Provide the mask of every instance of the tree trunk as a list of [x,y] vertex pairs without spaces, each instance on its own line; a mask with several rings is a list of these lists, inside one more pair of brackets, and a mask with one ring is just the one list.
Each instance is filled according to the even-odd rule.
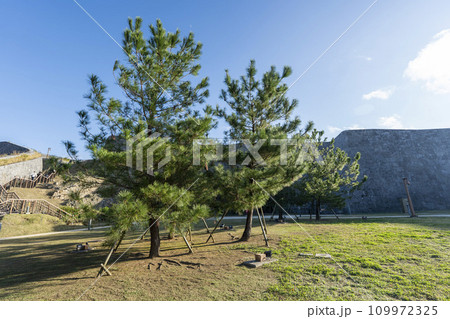
[[240,241],[248,241],[250,238],[252,226],[253,214],[253,206],[252,209],[248,211],[247,212],[247,216],[245,229],[241,238]]
[[[121,245],[122,241],[125,236],[126,232],[124,231],[122,231],[122,232],[118,241],[117,240],[117,245],[114,247],[113,252],[116,252],[120,245]],[[106,263],[107,263],[106,261],[105,265],[106,267]]]
[[175,223],[171,223],[169,229],[168,238],[169,240],[174,239],[175,235],[176,224]]
[[274,206],[273,209],[271,219],[273,221],[275,213],[276,213],[276,206]]
[[279,217],[278,218],[279,222],[282,222],[283,220],[283,211],[281,208],[279,211]]
[[153,219],[155,218],[151,218],[149,221],[150,229],[150,249],[149,256],[150,258],[159,257],[160,255],[160,243],[159,224],[159,220]]
[[316,220],[320,220],[321,219],[320,212],[320,199],[317,199],[316,202],[316,208],[315,206],[316,212]]

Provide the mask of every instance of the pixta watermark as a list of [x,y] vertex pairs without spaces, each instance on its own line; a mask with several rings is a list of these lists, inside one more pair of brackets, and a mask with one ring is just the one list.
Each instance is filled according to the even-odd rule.
[[[215,161],[225,163],[230,166],[234,166],[239,165],[244,166],[249,164],[253,160],[256,165],[263,166],[267,165],[266,161],[260,153],[264,146],[278,147],[279,166],[296,165],[300,165],[308,161],[322,161],[317,145],[312,140],[304,139],[287,139],[261,139],[253,143],[248,139],[236,140],[230,140],[225,143],[220,139],[197,139],[193,140],[192,151],[192,165],[197,166],[202,165],[202,157],[208,161]],[[168,137],[161,137],[161,134],[157,132],[150,134],[147,129],[132,137],[126,140],[126,165],[139,171],[145,172],[150,175],[154,175],[154,170],[162,168],[170,162],[172,154],[172,149]],[[243,160],[238,161],[238,153],[243,154],[247,154]],[[159,161],[155,164],[155,152],[160,152],[158,157]],[[290,151],[289,147],[295,148],[295,152]],[[132,162],[135,157],[135,163]]]

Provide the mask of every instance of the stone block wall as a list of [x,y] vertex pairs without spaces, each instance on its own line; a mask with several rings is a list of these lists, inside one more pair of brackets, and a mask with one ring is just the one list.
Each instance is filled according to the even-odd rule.
[[406,197],[403,181],[403,177],[407,177],[410,182],[409,188],[415,210],[433,210],[450,209],[450,129],[412,130],[374,130],[353,130],[341,132],[335,139],[335,146],[345,150],[350,156],[354,156],[357,152],[361,152],[360,166],[361,176],[367,175],[368,179],[361,191],[357,191],[354,196],[348,203],[352,213],[393,212],[402,212],[402,205],[400,199]]
[[43,161],[42,156],[38,158],[34,159],[2,166],[0,166],[0,184],[2,185],[8,182],[16,177],[29,178],[34,173],[40,173],[43,169]]

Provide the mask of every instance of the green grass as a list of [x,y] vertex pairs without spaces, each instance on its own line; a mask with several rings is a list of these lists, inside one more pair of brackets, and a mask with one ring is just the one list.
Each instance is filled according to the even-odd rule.
[[5,215],[1,221],[2,225],[0,232],[0,238],[43,233],[67,230],[83,227],[81,224],[73,225],[68,225],[59,218],[42,214],[12,214],[8,215]]
[[[242,231],[242,225],[231,231],[221,231],[215,236],[216,242],[204,244],[208,234],[200,227],[193,233],[194,254],[189,254],[181,238],[162,241],[162,254],[164,258],[197,263],[201,263],[201,267],[179,266],[165,263],[161,270],[154,269],[162,259],[146,259],[149,243],[148,239],[138,242],[112,269],[113,277],[103,277],[83,296],[82,300],[448,300],[450,295],[449,249],[450,245],[450,218],[435,218],[352,220],[301,221],[299,226],[293,223],[268,225],[271,249],[278,262],[255,269],[249,269],[241,265],[243,261],[252,259],[254,252],[262,252],[266,250],[259,226],[255,223],[251,240],[246,243],[235,242],[229,235],[239,236]],[[91,285],[108,249],[101,246],[105,231],[91,231],[0,242],[0,300],[74,300]],[[76,243],[93,241],[94,251],[86,254],[70,254]],[[336,260],[320,258],[299,256],[300,253],[324,253],[324,249]],[[112,260],[118,257],[139,234],[133,233],[127,237],[121,249],[113,256]],[[226,224],[244,224],[235,220]],[[154,264],[149,271],[148,266],[150,262]],[[314,240],[306,234],[304,230],[313,236]]]
[[[437,219],[418,219],[371,221],[366,222],[358,221],[339,223],[333,222],[317,224],[313,223],[301,225],[315,238],[307,237],[294,225],[280,227],[281,238],[274,253],[281,261],[271,267],[278,275],[278,283],[268,289],[266,299],[285,300],[363,300],[371,299],[380,300],[444,300],[450,297],[450,281],[449,252],[450,245],[449,232],[450,218]],[[330,253],[334,259],[329,259],[297,256],[301,253]]]

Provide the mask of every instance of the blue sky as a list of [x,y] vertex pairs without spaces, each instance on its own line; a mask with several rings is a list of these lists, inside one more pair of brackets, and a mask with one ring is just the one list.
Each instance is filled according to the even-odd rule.
[[[340,130],[355,128],[433,128],[450,127],[450,30],[450,1],[442,0],[415,1],[399,0],[379,0],[363,18],[338,41],[288,92],[289,97],[299,99],[300,103],[296,112],[304,121],[313,120],[317,128],[325,130],[329,137],[336,136]],[[112,96],[121,97],[120,91],[113,85],[112,68],[115,60],[125,58],[120,49],[72,0],[0,1],[0,139],[31,147],[45,153],[50,146],[53,154],[65,155],[61,140],[74,140],[81,152],[84,148],[78,134],[76,111],[85,107],[83,96],[88,90],[87,75],[93,73],[101,77],[109,87]],[[229,69],[233,77],[241,76],[250,60],[255,58],[260,75],[272,65],[280,68],[289,64],[295,72],[286,82],[289,86],[374,0],[272,1],[123,1],[79,0],[80,4],[119,42],[129,17],[142,16],[145,25],[152,24],[159,18],[170,32],[178,28],[184,34],[193,31],[197,40],[204,44],[201,75],[210,77],[210,97],[207,103],[223,105],[218,97],[223,86],[224,70]],[[221,138],[224,124],[213,135]]]

